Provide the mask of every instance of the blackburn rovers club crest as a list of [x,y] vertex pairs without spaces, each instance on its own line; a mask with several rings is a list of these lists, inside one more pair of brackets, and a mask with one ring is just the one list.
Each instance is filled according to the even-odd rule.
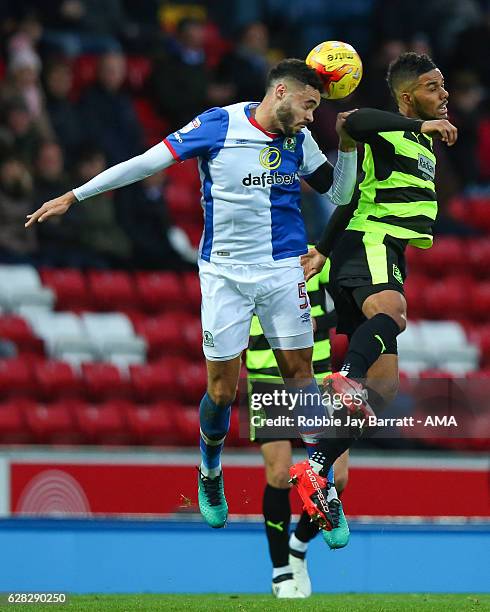
[[203,333],[203,342],[204,346],[213,347],[214,347],[214,339],[212,333],[208,331],[204,330]]
[[290,151],[294,151],[296,147],[296,137],[288,137],[284,139],[283,145],[283,149],[286,150]]

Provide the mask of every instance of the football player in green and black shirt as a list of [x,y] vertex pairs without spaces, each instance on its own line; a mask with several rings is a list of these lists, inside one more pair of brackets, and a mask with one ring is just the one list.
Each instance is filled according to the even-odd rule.
[[[251,439],[260,444],[265,466],[267,484],[263,496],[263,513],[271,560],[273,565],[272,592],[277,598],[295,598],[308,597],[311,593],[311,584],[307,569],[306,554],[309,542],[316,536],[319,530],[306,512],[302,513],[294,531],[290,534],[291,509],[289,497],[290,487],[288,470],[292,462],[292,444],[288,436],[268,438],[253,426],[253,410],[250,414],[250,425]],[[321,272],[305,283],[310,303],[314,335],[313,357],[312,361],[315,378],[320,382],[331,372],[330,330],[336,326],[336,316],[329,290],[330,262],[328,258]],[[253,393],[258,385],[283,384],[274,354],[263,332],[258,317],[253,315],[250,333],[250,338],[245,361],[248,377],[249,394]],[[334,463],[334,482],[339,497],[346,486],[348,475],[348,450]]]
[[[405,329],[407,307],[403,290],[405,278],[405,250],[408,244],[422,249],[432,246],[432,228],[438,212],[434,182],[436,160],[433,149],[433,138],[438,138],[450,146],[457,140],[457,130],[447,119],[448,95],[441,72],[427,55],[403,53],[388,68],[387,82],[398,105],[399,114],[370,109],[357,110],[346,119],[345,128],[350,136],[364,144],[363,179],[359,186],[360,196],[355,204],[337,208],[317,246],[302,259],[307,280],[320,271],[327,256],[331,256],[331,289],[338,318],[337,332],[349,335],[349,346],[341,371],[328,376],[324,382],[333,398],[340,398],[341,410],[336,413],[346,423],[348,414],[363,418],[374,415],[396,396],[398,385],[397,335]],[[318,476],[320,486],[334,461],[347,449],[360,434],[360,430],[348,431],[344,425],[337,437],[322,440],[317,454],[310,458],[310,465]],[[298,463],[291,472],[303,500],[310,501],[309,485]]]

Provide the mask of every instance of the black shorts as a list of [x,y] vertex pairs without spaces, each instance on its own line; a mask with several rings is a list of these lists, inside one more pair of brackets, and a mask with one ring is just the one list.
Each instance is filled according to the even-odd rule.
[[[337,332],[351,336],[360,324],[367,320],[362,311],[363,301],[371,295],[386,290],[394,290],[404,294],[403,286],[406,276],[405,250],[408,240],[375,233],[346,230],[333,250],[331,257],[330,288],[338,318]],[[396,353],[396,347],[390,347],[387,353]]]

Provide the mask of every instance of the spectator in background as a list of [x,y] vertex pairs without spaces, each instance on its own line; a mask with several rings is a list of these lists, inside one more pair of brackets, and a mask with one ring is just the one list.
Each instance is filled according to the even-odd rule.
[[447,153],[453,168],[454,175],[458,176],[461,182],[458,188],[463,189],[478,182],[479,176],[478,147],[478,132],[483,111],[482,106],[484,95],[484,91],[476,73],[469,71],[453,74],[451,81],[451,88],[450,107],[451,119],[458,128],[459,137],[457,142]]
[[[40,252],[39,259],[42,265],[68,267],[83,267],[91,263],[90,254],[84,253],[80,242],[78,225],[81,218],[81,208],[75,208],[69,213],[52,224],[39,224],[37,228]],[[64,161],[62,148],[54,141],[45,141],[39,146],[34,166],[34,204],[39,206],[56,196],[59,190],[69,189],[69,182],[64,170]],[[99,262],[93,261],[94,265]]]
[[43,140],[43,135],[37,124],[29,113],[28,109],[24,101],[19,99],[10,101],[3,110],[2,114],[6,120],[0,131],[0,150],[4,153],[14,153],[27,164],[31,165],[41,141]]
[[231,102],[233,95],[233,89],[229,84],[213,83],[212,73],[207,69],[204,42],[205,31],[203,23],[197,19],[185,18],[179,22],[175,37],[168,41],[167,48],[160,52],[155,60],[152,74],[150,78],[150,88],[160,114],[169,121],[171,131],[183,126],[198,114],[210,106],[222,106]]
[[70,184],[67,177],[64,172],[64,163],[63,152],[59,144],[53,141],[44,141],[38,149],[34,164],[34,204],[40,205],[56,196],[60,191],[68,189]]
[[48,65],[45,70],[44,77],[46,96],[46,108],[54,133],[64,152],[67,166],[71,167],[75,160],[75,153],[81,145],[83,137],[83,128],[79,110],[70,99],[73,77],[72,66],[66,62],[55,62]]
[[44,94],[40,83],[39,76],[41,65],[38,55],[32,50],[28,48],[22,48],[19,52],[15,52],[11,57],[8,64],[8,75],[1,87],[0,94],[0,100],[5,105],[17,100],[21,100],[24,104],[29,114],[43,138],[48,138],[51,134],[51,129],[44,105]]
[[121,0],[43,0],[36,4],[36,9],[42,22],[46,28],[43,38],[43,44],[48,52],[61,52],[64,56],[74,57],[82,53],[104,53],[114,51],[121,51],[118,36],[125,26],[125,16]]
[[267,56],[269,49],[269,39],[267,27],[263,23],[255,22],[243,27],[236,47],[222,59],[216,71],[216,78],[218,82],[233,84],[233,95],[235,101],[244,100],[261,100],[264,94],[266,77],[271,66]]
[[[132,253],[130,240],[118,223],[116,217],[113,193],[102,193],[94,197],[93,205],[76,207],[80,209],[80,219],[77,226],[81,247],[90,253],[92,267],[129,267]],[[77,184],[84,184],[106,168],[106,159],[102,150],[92,147],[87,147],[77,155],[76,175],[73,181]]]
[[182,269],[185,265],[185,261],[196,264],[197,260],[197,252],[191,245],[185,233],[179,228],[173,227],[169,218],[162,192],[164,180],[164,174],[160,172],[122,190],[116,192],[116,211],[121,224],[132,243],[133,255],[133,263],[136,268],[153,269],[165,268]]
[[102,150],[109,165],[113,165],[140,153],[142,148],[142,132],[131,99],[123,90],[123,86],[126,76],[126,59],[121,53],[108,53],[100,57],[98,67],[97,82],[82,95],[79,106],[85,140],[98,145]]
[[478,74],[480,80],[485,88],[490,92],[490,71],[489,67],[490,49],[490,1],[486,0],[486,6],[481,19],[476,23],[474,23],[462,31],[457,38],[453,47],[449,62],[452,69],[459,70],[466,70],[470,69]]
[[33,263],[38,244],[36,231],[30,237],[23,227],[23,220],[33,207],[32,192],[32,179],[26,166],[20,159],[11,156],[0,163],[0,263]]

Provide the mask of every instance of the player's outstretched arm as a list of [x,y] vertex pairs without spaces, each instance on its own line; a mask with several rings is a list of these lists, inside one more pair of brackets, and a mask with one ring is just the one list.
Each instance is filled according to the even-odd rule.
[[97,194],[128,185],[143,179],[173,164],[175,160],[167,146],[161,142],[140,155],[105,170],[83,185],[45,203],[33,213],[27,216],[26,228],[37,222],[42,222],[52,216],[64,214],[74,202],[85,200]]
[[339,136],[339,148],[337,160],[334,167],[326,160],[315,172],[304,178],[309,185],[319,193],[327,193],[333,203],[338,206],[344,206],[350,202],[355,187],[357,176],[357,153],[356,142],[347,133],[344,128],[345,120],[352,111],[337,114],[336,129]]
[[457,136],[457,128],[451,124],[448,120],[443,119],[437,120],[425,120],[410,118],[399,114],[372,108],[363,108],[355,111],[346,118],[344,124],[344,130],[351,136],[359,141],[364,142],[374,135],[380,132],[401,131],[429,134],[434,137],[437,137],[450,146],[456,142]]

